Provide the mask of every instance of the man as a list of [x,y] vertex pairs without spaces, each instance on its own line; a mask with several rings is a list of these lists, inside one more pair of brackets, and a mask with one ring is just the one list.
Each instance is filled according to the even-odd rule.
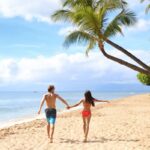
[[[68,104],[64,99],[54,92],[55,91],[55,87],[52,85],[51,84],[48,88],[48,93],[44,94],[42,99],[41,102],[40,107],[38,113],[39,114],[40,114],[42,107],[45,101],[46,103],[46,105],[47,109],[46,107],[45,111],[47,122],[47,129],[48,139],[49,137],[51,144],[53,141],[53,137],[55,125],[57,111],[56,110],[56,99],[58,99],[66,105],[69,110],[69,106]],[[50,135],[50,131],[51,129],[51,133]]]

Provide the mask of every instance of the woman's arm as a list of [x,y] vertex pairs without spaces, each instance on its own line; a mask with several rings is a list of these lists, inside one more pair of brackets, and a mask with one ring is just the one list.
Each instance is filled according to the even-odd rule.
[[83,101],[84,100],[80,100],[78,103],[69,107],[70,108],[76,107],[80,105]]
[[109,103],[109,101],[105,100],[100,100],[94,99],[95,102],[105,102]]
[[39,115],[41,112],[41,110],[43,105],[45,101],[45,96],[46,98],[45,94],[42,98],[40,106],[38,113]]
[[69,104],[61,97],[58,95],[57,94],[57,98],[63,103],[68,107],[66,108],[69,108]]

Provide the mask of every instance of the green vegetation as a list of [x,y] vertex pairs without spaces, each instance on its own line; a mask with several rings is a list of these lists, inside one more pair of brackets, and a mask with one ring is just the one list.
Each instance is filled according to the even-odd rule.
[[142,73],[138,73],[137,76],[138,80],[145,85],[146,85],[150,86],[150,75],[146,75]]
[[[127,8],[127,3],[123,0],[98,0],[100,1],[94,0],[64,0],[62,5],[62,9],[57,11],[52,15],[52,19],[55,21],[62,21],[70,23],[75,27],[74,31],[73,31],[66,36],[64,44],[67,47],[74,43],[79,43],[79,44],[83,43],[88,45],[86,51],[87,55],[88,54],[90,50],[94,49],[94,47],[98,46],[100,52],[107,58],[118,63],[136,71],[149,75],[150,75],[150,67],[148,66],[144,63],[138,58],[122,47],[110,40],[110,38],[116,35],[116,34],[120,34],[123,35],[122,27],[125,26],[130,26],[134,25],[136,21],[136,17],[134,13],[135,12],[133,12]],[[121,58],[118,58],[107,53],[105,49],[105,44],[108,44],[115,48],[116,50],[121,52],[140,65],[140,67],[137,65],[130,63],[126,61]]]

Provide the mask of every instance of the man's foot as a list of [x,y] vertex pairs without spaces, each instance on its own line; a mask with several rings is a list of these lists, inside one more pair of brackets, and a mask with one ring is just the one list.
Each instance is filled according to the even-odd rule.
[[50,138],[50,143],[53,143],[53,138]]

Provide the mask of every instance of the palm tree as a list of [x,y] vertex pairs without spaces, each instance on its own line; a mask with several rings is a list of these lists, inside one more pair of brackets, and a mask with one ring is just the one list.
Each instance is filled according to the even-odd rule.
[[[127,4],[125,1],[121,0],[69,0],[65,0],[62,5],[62,9],[57,11],[52,15],[52,19],[55,21],[67,21],[77,27],[77,29],[76,29],[67,35],[64,44],[67,47],[76,42],[79,43],[83,43],[83,42],[88,44],[86,51],[87,55],[90,50],[91,50],[96,46],[98,46],[100,51],[103,55],[109,59],[127,67],[139,72],[146,74],[150,74],[150,67],[143,62],[128,51],[111,40],[109,39],[119,33],[123,34],[121,27],[124,26],[128,26],[132,25],[136,22],[136,18],[134,13],[131,11],[127,9]],[[112,46],[129,57],[137,63],[139,65],[135,65],[124,60],[111,55],[106,52],[105,47],[105,43],[106,43]]]
[[[148,13],[148,12],[150,8],[150,2],[146,8],[145,12]],[[141,0],[141,2],[144,2],[146,0]]]

